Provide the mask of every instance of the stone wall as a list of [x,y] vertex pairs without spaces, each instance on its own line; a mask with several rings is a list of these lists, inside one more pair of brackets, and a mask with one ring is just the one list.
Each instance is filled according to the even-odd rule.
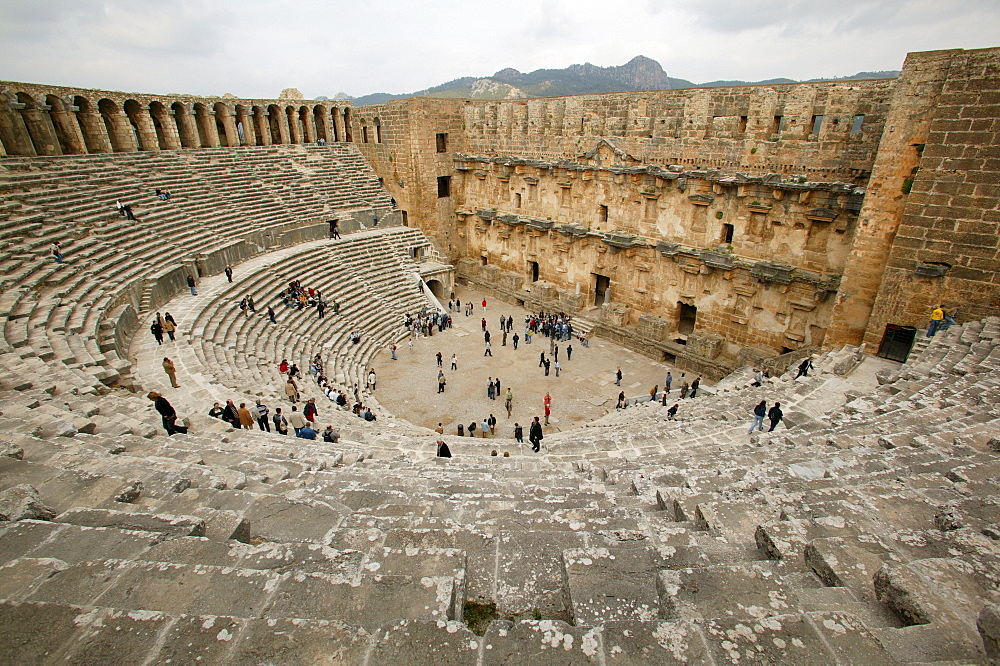
[[242,99],[229,95],[213,97],[127,93],[4,81],[0,81],[0,156],[58,155],[229,147],[248,145],[296,144],[349,140],[350,103],[329,101]]
[[961,308],[960,321],[974,320],[996,313],[1000,307],[1000,160],[1000,48],[910,55],[919,62],[931,59],[939,75],[939,92],[932,100],[931,117],[925,139],[913,148],[920,156],[905,185],[911,190],[904,202],[901,220],[890,250],[864,340],[876,349],[886,325],[891,323],[926,327],[930,311],[938,304]]

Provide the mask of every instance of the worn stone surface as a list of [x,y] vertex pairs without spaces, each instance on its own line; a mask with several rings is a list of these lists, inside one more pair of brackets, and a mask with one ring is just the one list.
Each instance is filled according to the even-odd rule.
[[0,492],[0,520],[7,521],[34,520],[52,520],[55,516],[55,512],[43,504],[42,500],[35,488],[25,483]]

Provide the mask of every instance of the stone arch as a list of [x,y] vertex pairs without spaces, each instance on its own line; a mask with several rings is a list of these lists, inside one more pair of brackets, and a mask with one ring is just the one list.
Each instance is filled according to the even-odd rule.
[[448,292],[446,287],[440,280],[431,278],[426,283],[431,292],[439,299],[444,299],[450,295]]
[[373,117],[373,123],[375,134],[375,143],[383,144],[382,126],[379,117]]
[[198,132],[199,146],[205,148],[219,146],[219,138],[214,119],[214,112],[203,103],[198,102],[194,106],[194,113]]
[[235,129],[239,145],[256,145],[255,132],[251,113],[245,105],[240,104],[235,107]]
[[282,130],[282,110],[276,105],[272,104],[267,107],[271,140],[273,144],[280,144],[285,143],[287,138]]
[[20,105],[18,111],[21,116],[36,155],[58,155],[62,154],[56,134],[49,115],[47,106],[38,102],[34,97],[24,92],[16,93],[16,98]]
[[67,105],[63,99],[53,94],[48,94],[45,99],[45,104],[50,107],[49,114],[60,150],[62,154],[82,154],[86,152],[79,126],[75,116],[67,111]]
[[343,109],[343,118],[344,134],[346,142],[353,142],[353,137],[351,127],[352,119],[350,106]]
[[159,149],[170,149],[174,147],[168,133],[171,124],[169,112],[161,101],[154,101],[149,104],[149,115],[152,123]]
[[252,107],[252,120],[255,132],[256,145],[263,146],[270,145],[272,141],[272,137],[268,120],[268,111],[264,108],[256,105]]
[[359,120],[361,128],[361,143],[369,143],[370,141],[368,122],[366,118],[363,117]]
[[313,143],[315,140],[315,129],[312,122],[313,118],[309,108],[303,105],[299,107],[297,114],[300,132],[300,136],[303,143]]
[[190,114],[188,106],[178,101],[171,104],[170,109],[173,113],[174,123],[179,136],[181,148],[196,148],[200,147],[199,133],[196,124],[196,119]]
[[31,140],[23,119],[19,112],[21,104],[13,93],[3,92],[0,96],[0,141],[3,145],[5,154],[12,156],[32,156],[36,154]]
[[324,142],[331,142],[329,127],[331,117],[326,108],[322,105],[316,105],[313,109],[313,123],[315,127],[315,138],[318,142],[321,138]]
[[302,143],[302,133],[298,118],[298,113],[295,107],[291,106],[285,106],[284,115],[288,129],[288,143],[293,144],[298,144]]
[[213,105],[212,110],[214,115],[216,135],[218,136],[218,145],[224,147],[235,147],[240,145],[240,141],[237,132],[231,108],[226,104],[222,102],[218,102]]
[[113,100],[103,97],[98,103],[98,108],[110,142],[112,152],[128,152],[136,150],[132,138],[132,133],[124,114]]
[[111,152],[111,145],[106,128],[101,119],[100,114],[89,99],[83,96],[75,96],[72,103],[76,108],[75,115],[81,130],[85,148],[87,153],[106,153]]
[[343,133],[342,128],[342,111],[337,107],[333,107],[330,111],[329,116],[331,141],[338,142],[342,140]]
[[129,125],[133,141],[140,151],[158,150],[159,146],[151,118],[147,109],[134,99],[128,99],[122,106]]

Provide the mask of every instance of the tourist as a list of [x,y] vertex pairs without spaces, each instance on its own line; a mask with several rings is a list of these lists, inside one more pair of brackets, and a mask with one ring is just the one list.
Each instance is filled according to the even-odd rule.
[[271,431],[269,418],[268,420],[269,409],[262,401],[259,397],[256,401],[257,421],[259,429],[262,431],[270,432]]
[[275,409],[275,413],[272,418],[276,432],[283,435],[287,435],[288,431],[287,429],[288,421],[282,413],[282,409],[280,407]]
[[150,330],[154,337],[158,345],[162,345],[163,339],[163,329],[162,325],[159,320],[154,320],[150,327]]
[[777,425],[783,418],[783,414],[780,408],[780,403],[777,403],[768,411],[767,415],[770,421],[770,427],[767,432],[773,431]]
[[317,408],[315,404],[315,399],[311,398],[306,401],[303,411],[303,415],[310,423],[314,423],[318,414]]
[[694,399],[700,386],[701,376],[699,375],[691,384],[691,391],[690,398]]
[[443,367],[443,356],[442,354],[439,350],[436,354],[436,360],[438,368]]
[[285,384],[284,390],[286,395],[294,405],[297,401],[299,397],[299,393],[296,385],[290,374]]
[[190,290],[192,295],[197,295],[196,284],[194,277],[190,274],[188,274],[186,279],[187,285]]
[[163,331],[167,333],[171,341],[175,341],[176,322],[170,314],[171,313],[166,313],[161,327]]
[[690,389],[689,383],[686,381],[684,381],[681,386],[680,393],[680,398],[684,400],[687,396]]
[[752,434],[756,426],[758,430],[763,431],[763,423],[764,419],[767,414],[767,408],[766,401],[763,400],[753,408],[752,412],[754,416],[754,420],[747,434]]
[[329,443],[338,443],[340,435],[338,431],[334,430],[333,425],[328,425],[324,431],[322,435],[322,441]]
[[475,431],[477,427],[476,423],[477,422],[473,421],[469,424],[467,431],[468,429],[468,436],[471,437],[475,437]]
[[523,445],[523,427],[518,424],[520,423],[515,423],[513,432],[515,441]]
[[495,385],[491,375],[488,379],[487,392],[488,399],[495,400],[496,396],[495,391]]
[[754,387],[758,387],[762,386],[763,381],[764,377],[763,369],[757,369],[754,376],[754,380],[751,385]]
[[176,426],[177,415],[174,409],[169,402],[160,394],[154,391],[147,394],[147,398],[154,402],[154,407],[161,416],[162,425],[168,436],[178,433],[184,434],[188,432],[188,428],[184,426]]
[[308,424],[308,423],[302,413],[297,411],[297,407],[293,405],[291,413],[288,420],[294,430],[295,435],[298,436],[300,430]]
[[664,391],[667,396],[670,392],[673,379],[672,375],[669,370],[665,379],[665,385]]
[[329,229],[329,239],[340,239],[341,237],[339,231],[339,221],[336,217],[328,221]]
[[491,344],[489,341],[486,341],[485,346],[484,357],[488,356],[492,357]]
[[571,344],[567,346],[566,353],[566,360],[569,361],[571,360],[571,356],[573,351],[573,348]]
[[227,400],[227,403],[224,409],[223,419],[230,424],[233,429],[240,429],[240,418],[238,409],[232,400]]
[[550,372],[550,367],[551,363],[547,358],[544,362],[544,374],[545,376],[549,376]]
[[939,328],[944,322],[945,317],[944,310],[944,305],[940,303],[932,312],[930,316],[930,323],[926,335],[929,338],[934,336]]
[[443,423],[439,422],[437,426],[434,430],[440,435],[444,435],[444,430]]
[[511,418],[513,394],[512,389],[508,388],[505,395],[505,408],[507,412],[507,418]]
[[226,276],[229,283],[233,283],[233,271],[232,267],[227,265],[224,270],[224,272]]
[[367,382],[370,393],[376,391],[377,380],[375,371],[372,369],[370,369]]
[[654,385],[651,389],[649,393],[651,402],[655,401],[657,393],[658,393],[658,385]]
[[491,435],[495,436],[495,427],[497,421],[495,417],[492,413],[488,416],[487,422]]
[[615,374],[616,380],[615,382],[616,386],[621,386],[621,381],[623,377],[623,375],[620,366],[616,367],[616,372]]
[[541,424],[539,422],[539,417],[535,416],[529,430],[529,440],[532,446],[532,450],[536,453],[540,451],[540,443],[543,438],[543,433]]
[[58,241],[54,241],[52,245],[52,253],[56,263],[60,264],[63,263],[63,256],[60,245]]
[[436,454],[437,457],[447,458],[451,458],[452,455],[448,446],[444,441],[439,439],[436,444],[437,447]]
[[208,413],[209,417],[216,418],[222,420],[224,411],[219,402],[215,402],[212,409]]
[[560,376],[561,365],[559,361],[557,359],[554,364],[555,368],[555,376],[558,377]]
[[453,353],[452,357],[451,358],[451,370],[457,370],[457,354]]
[[271,323],[275,324],[277,323],[275,313],[272,307],[268,306],[267,310],[267,314],[269,319]]
[[512,336],[513,349],[516,350],[520,339],[517,333],[514,333],[513,338]]
[[668,416],[668,420],[674,420],[679,407],[679,406],[676,402],[667,412]]
[[296,433],[296,437],[297,437],[309,440],[315,440],[317,436],[316,431],[307,425],[299,429]]
[[238,411],[239,420],[241,428],[249,430],[253,428],[255,421],[254,417],[250,411],[246,407],[246,403],[241,403],[237,411]]
[[806,358],[799,364],[798,369],[798,374],[796,375],[796,379],[804,376],[808,376],[808,371],[814,367],[812,363],[812,356]]
[[166,356],[163,360],[162,365],[164,372],[169,376],[172,388],[179,388],[176,377],[176,369],[174,363],[168,358]]
[[445,391],[446,381],[445,376],[443,372],[439,371],[438,376],[438,393],[442,393]]
[[618,396],[618,400],[617,402],[616,409],[623,409],[627,407],[626,397],[624,391],[621,391]]
[[480,430],[482,438],[487,438],[487,431],[490,430],[489,419],[484,417],[480,425]]
[[396,353],[398,348],[397,345],[393,344],[390,347],[391,356],[391,360],[397,360],[397,355]]
[[952,326],[957,324],[957,317],[959,312],[959,308],[955,307],[950,314],[945,311],[944,318],[945,316],[944,323],[939,329],[940,331],[946,330]]

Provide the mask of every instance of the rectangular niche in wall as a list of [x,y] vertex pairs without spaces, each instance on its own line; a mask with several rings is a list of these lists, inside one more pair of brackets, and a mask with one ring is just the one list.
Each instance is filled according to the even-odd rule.
[[443,198],[450,197],[450,186],[451,176],[439,176],[437,180],[438,198]]

